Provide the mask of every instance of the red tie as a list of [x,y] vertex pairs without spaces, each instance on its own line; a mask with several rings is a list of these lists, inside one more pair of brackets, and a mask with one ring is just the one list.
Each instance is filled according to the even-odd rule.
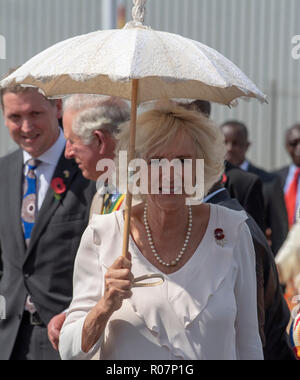
[[300,168],[297,168],[296,173],[295,171],[294,177],[286,193],[285,194],[285,200],[288,216],[289,227],[291,228],[294,223],[295,218],[296,204],[298,188],[298,182],[300,174]]

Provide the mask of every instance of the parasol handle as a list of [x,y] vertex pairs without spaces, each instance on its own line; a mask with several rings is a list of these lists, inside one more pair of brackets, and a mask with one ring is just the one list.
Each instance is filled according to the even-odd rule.
[[133,0],[133,6],[132,13],[133,21],[139,23],[143,24],[144,20],[145,10],[145,5],[147,0]]
[[[135,158],[135,148],[136,130],[137,108],[138,82],[139,83],[138,79],[132,79],[132,92],[131,109],[130,132],[129,157],[128,164]],[[127,183],[127,191],[126,197],[125,212],[124,228],[123,239],[123,247],[122,256],[127,258],[128,254],[129,239],[130,231],[130,223],[132,203],[132,195],[130,191]],[[127,181],[129,183],[129,177],[128,179],[129,171],[127,167]]]
[[[135,149],[136,131],[137,109],[137,103],[139,79],[133,79],[132,82],[131,112],[130,129],[129,157],[127,171],[127,192],[126,197],[124,225],[123,238],[123,243],[122,256],[126,258],[128,255],[129,240],[130,232],[130,224],[132,204],[132,194],[129,190],[129,167],[130,163],[135,157]],[[138,277],[134,279],[133,287],[151,287],[155,286],[160,285],[164,282],[164,276],[156,273],[157,274],[149,274]],[[143,282],[150,279],[158,279],[158,281]]]
[[[163,284],[164,280],[165,280],[163,275],[157,273],[155,274],[149,274],[138,277],[135,278],[134,281],[133,287],[151,287]],[[150,279],[159,279],[158,281],[152,282],[144,282],[142,281],[147,280]]]

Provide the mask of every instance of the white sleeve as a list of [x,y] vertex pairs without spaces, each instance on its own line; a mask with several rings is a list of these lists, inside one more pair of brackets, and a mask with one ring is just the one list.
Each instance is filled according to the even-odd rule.
[[86,316],[89,312],[98,302],[102,295],[103,273],[99,261],[98,247],[94,242],[94,231],[89,225],[83,234],[75,262],[73,281],[73,299],[68,311],[66,319],[60,333],[59,346],[60,357],[64,360],[88,360],[92,358],[99,349],[103,339],[103,336],[88,353],[84,353],[81,348],[82,346],[82,331]]
[[235,288],[235,293],[237,305],[236,332],[236,338],[237,356],[238,360],[264,360],[262,345],[259,333],[257,303],[257,290],[255,253],[252,238],[247,224],[245,222],[241,224],[239,233],[237,234],[238,240],[234,250],[234,254],[237,264],[237,270]]

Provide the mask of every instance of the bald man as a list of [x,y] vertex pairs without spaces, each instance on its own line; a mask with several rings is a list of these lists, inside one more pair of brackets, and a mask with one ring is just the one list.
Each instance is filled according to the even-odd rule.
[[227,152],[226,159],[232,164],[249,173],[252,173],[256,175],[261,179],[263,186],[265,223],[270,235],[272,250],[275,256],[283,243],[288,233],[288,224],[283,193],[278,176],[255,166],[247,158],[247,153],[251,144],[248,135],[248,130],[245,124],[236,120],[229,120],[222,124],[221,128],[224,135]]

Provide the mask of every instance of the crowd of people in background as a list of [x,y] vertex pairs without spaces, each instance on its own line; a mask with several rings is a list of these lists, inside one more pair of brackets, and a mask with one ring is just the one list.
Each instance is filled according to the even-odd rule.
[[[285,145],[291,160],[290,165],[272,173],[255,166],[246,156],[251,145],[247,126],[239,120],[229,120],[216,127],[210,117],[211,105],[201,100],[179,104],[168,102],[142,114],[138,120],[140,134],[137,139],[137,151],[142,158],[204,157],[206,192],[203,203],[192,211],[184,207],[181,198],[150,197],[136,201],[132,218],[132,260],[119,258],[120,237],[118,227],[125,204],[125,194],[98,194],[95,183],[101,173],[95,167],[102,158],[114,159],[116,152],[126,145],[126,134],[130,111],[128,104],[119,98],[99,95],[72,95],[65,100],[48,100],[35,89],[14,86],[1,90],[1,105],[5,124],[12,138],[19,146],[18,150],[0,159],[0,293],[6,300],[6,318],[0,321],[0,360],[35,360],[104,358],[108,359],[145,358],[178,359],[219,358],[238,359],[293,360],[297,358],[297,344],[293,333],[297,326],[293,323],[298,311],[295,296],[300,295],[300,123],[287,129]],[[173,280],[168,282],[170,306],[162,305],[160,288],[152,288],[148,300],[135,289],[131,271],[132,265],[143,272],[156,268]],[[202,263],[203,251],[212,252]],[[132,350],[129,334],[136,345]],[[220,255],[224,246],[228,256]],[[197,263],[194,252],[201,253]],[[212,238],[206,236],[212,227]],[[185,245],[181,250],[181,238]],[[98,249],[102,255],[99,262]]]

